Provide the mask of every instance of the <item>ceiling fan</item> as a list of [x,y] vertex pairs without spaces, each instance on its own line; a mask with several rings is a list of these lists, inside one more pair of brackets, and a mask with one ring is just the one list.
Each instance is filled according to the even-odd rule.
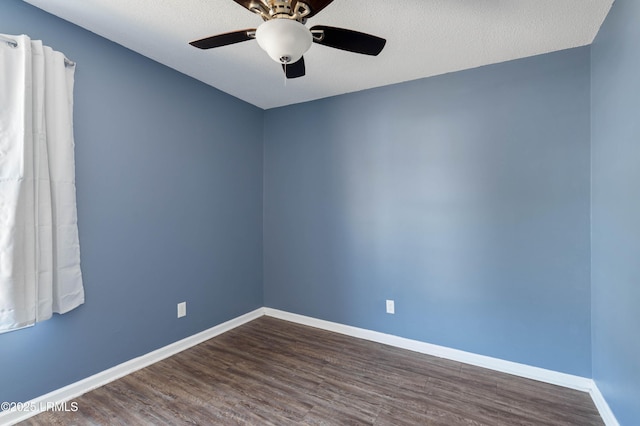
[[281,64],[287,78],[297,78],[305,75],[304,53],[315,43],[351,52],[375,56],[379,54],[385,46],[386,40],[375,36],[347,29],[319,25],[307,28],[305,22],[330,4],[334,0],[232,0],[261,17],[264,22],[256,29],[246,29],[217,35],[190,42],[192,46],[202,49],[215,48],[250,40],[255,38],[260,46],[275,61]]

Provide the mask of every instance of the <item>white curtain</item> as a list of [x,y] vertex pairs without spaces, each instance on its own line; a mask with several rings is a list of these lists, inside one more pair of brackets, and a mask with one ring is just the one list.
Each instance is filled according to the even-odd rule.
[[28,326],[50,318],[53,313],[65,313],[84,303],[84,293],[81,274],[75,191],[75,168],[72,111],[73,105],[74,68],[62,54],[29,37],[0,35],[0,333]]

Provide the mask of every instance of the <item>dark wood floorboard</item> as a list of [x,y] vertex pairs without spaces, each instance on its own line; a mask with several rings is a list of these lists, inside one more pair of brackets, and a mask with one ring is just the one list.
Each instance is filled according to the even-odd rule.
[[265,316],[76,398],[78,412],[45,412],[25,421],[22,425],[214,425],[435,425],[450,426],[572,425],[587,426],[604,424],[588,394],[497,372],[266,317]]

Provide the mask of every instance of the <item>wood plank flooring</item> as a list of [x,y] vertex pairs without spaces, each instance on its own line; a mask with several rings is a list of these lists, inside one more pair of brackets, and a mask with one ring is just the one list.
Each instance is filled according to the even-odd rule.
[[179,425],[186,424],[211,425],[460,425],[572,425],[587,426],[604,424],[588,394],[367,341],[357,339],[268,317],[263,317],[74,399],[78,406],[78,412],[45,412],[25,421],[23,425]]

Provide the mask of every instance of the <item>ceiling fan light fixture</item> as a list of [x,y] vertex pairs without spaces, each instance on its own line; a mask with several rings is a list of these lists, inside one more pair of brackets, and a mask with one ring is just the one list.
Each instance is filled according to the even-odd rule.
[[263,22],[257,29],[255,37],[260,47],[275,61],[279,63],[286,64],[297,62],[310,47],[313,40],[310,30],[301,23],[293,19],[280,18]]

